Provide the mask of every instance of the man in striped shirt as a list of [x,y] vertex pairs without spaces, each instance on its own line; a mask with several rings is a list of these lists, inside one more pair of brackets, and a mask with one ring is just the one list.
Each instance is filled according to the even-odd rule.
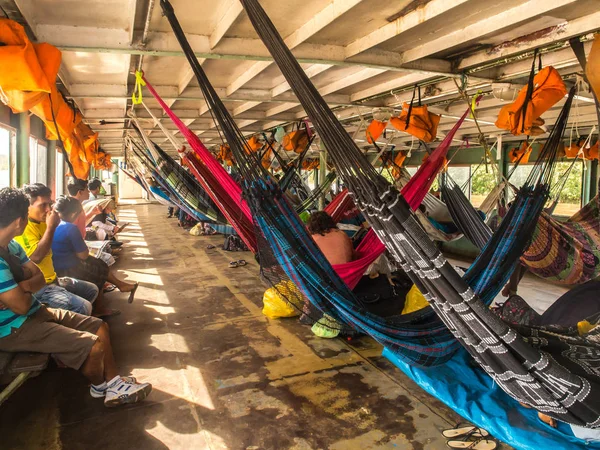
[[47,284],[41,271],[27,256],[13,237],[22,234],[27,224],[29,200],[21,190],[12,188],[0,189],[0,351],[11,352],[34,352],[51,354],[66,366],[82,372],[92,383],[90,390],[92,397],[104,399],[104,404],[109,407],[140,401],[150,393],[152,386],[148,383],[139,383],[133,378],[120,376],[117,371],[110,340],[108,326],[100,319],[64,310],[48,308],[40,303],[35,294]]

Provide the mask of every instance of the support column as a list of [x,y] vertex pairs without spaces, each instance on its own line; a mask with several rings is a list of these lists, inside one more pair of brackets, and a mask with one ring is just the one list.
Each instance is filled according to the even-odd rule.
[[592,160],[590,167],[590,184],[589,193],[590,193],[589,197],[590,199],[594,197],[598,194],[598,184],[600,180],[600,176],[598,168],[599,164],[598,160]]
[[54,199],[59,195],[56,191],[56,141],[49,140],[47,144],[47,185],[52,191]]
[[[327,175],[327,152],[324,146],[323,142],[320,142],[320,151],[319,180],[318,182],[320,186],[324,183]],[[325,206],[325,199],[326,191],[320,197],[318,203],[318,209],[323,210]]]
[[29,149],[30,129],[30,117],[28,112],[19,113],[19,126],[17,132],[16,172],[17,176],[16,182],[18,188],[25,184],[29,183],[30,159]]

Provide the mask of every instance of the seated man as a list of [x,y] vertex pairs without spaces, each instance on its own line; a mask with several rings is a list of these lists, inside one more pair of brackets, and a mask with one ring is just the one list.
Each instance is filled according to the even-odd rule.
[[[90,193],[87,181],[76,179],[68,182],[67,188],[70,197],[75,197],[81,204],[89,199]],[[93,217],[102,211],[98,209],[93,209],[87,214],[81,213],[74,222],[84,239],[86,235],[86,227]]]
[[88,199],[82,201],[83,204],[96,200],[100,199],[104,197],[101,193],[102,187],[102,183],[99,179],[95,178],[88,183],[89,195]]
[[96,398],[104,398],[105,406],[110,407],[140,401],[151,392],[152,386],[147,383],[138,383],[135,379],[118,375],[114,359],[107,325],[99,319],[59,309],[52,309],[40,304],[34,293],[46,285],[43,274],[35,264],[29,260],[22,248],[12,239],[17,235],[22,234],[27,224],[29,201],[22,191],[12,188],[5,188],[0,191],[0,351],[13,352],[34,352],[51,354],[66,366],[82,372],[91,382],[90,394]]
[[333,265],[342,264],[350,262],[354,259],[354,251],[352,242],[345,232],[338,229],[330,215],[323,211],[318,211],[310,215],[308,222],[308,230],[328,261]]
[[40,182],[24,186],[23,191],[29,200],[28,221],[23,234],[15,237],[15,241],[21,245],[30,259],[39,266],[45,278],[46,285],[36,293],[36,297],[44,304],[52,308],[60,308],[86,315],[90,315],[92,311],[92,303],[98,298],[99,290],[94,284],[72,278],[63,278],[58,280],[53,264],[51,246],[54,233],[60,221],[58,214],[52,209],[51,190]]

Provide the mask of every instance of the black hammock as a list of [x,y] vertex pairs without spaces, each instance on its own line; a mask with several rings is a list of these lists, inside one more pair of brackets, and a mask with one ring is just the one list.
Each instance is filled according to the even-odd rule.
[[[292,55],[257,0],[241,0],[256,31],[265,44],[304,108],[324,143],[338,172],[353,194],[380,238],[427,298],[438,315],[477,362],[513,398],[551,416],[569,423],[590,427],[600,427],[600,387],[599,366],[594,362],[600,360],[600,346],[591,339],[566,337],[531,328],[521,336],[499,319],[480,299],[444,258],[417,223],[406,202],[368,163]],[[528,184],[520,190],[518,198],[505,219],[502,239],[510,234],[506,224],[515,226],[525,221],[523,236],[531,236],[531,230],[548,196],[552,168],[539,166],[533,171]],[[493,247],[496,242],[490,241],[482,253],[481,264],[486,260],[500,267],[508,258],[514,258],[510,266],[514,267],[519,246],[521,254],[528,241],[522,239],[510,248],[510,253],[498,254]],[[555,153],[563,133],[574,93],[573,89],[545,147],[548,159]],[[473,278],[480,267],[472,266]]]

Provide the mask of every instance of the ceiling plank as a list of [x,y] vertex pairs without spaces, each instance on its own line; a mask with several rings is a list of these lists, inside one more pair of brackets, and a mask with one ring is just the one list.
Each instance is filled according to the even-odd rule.
[[209,44],[211,49],[215,48],[243,11],[243,7],[239,0],[228,0],[228,5],[225,14],[218,20],[216,28],[209,37]]
[[488,50],[478,52],[461,60],[458,66],[459,71],[467,69],[499,59],[514,56],[524,52],[533,50],[560,41],[567,40],[574,37],[590,33],[600,29],[600,11],[592,14],[584,16],[551,28],[548,32],[536,38],[528,39],[521,38],[508,42],[500,44]]
[[[364,0],[332,0],[330,4],[316,14],[306,23],[283,40],[289,49],[293,49],[313,36],[335,20],[363,1]],[[230,84],[227,89],[227,95],[230,95],[247,83],[264,70],[271,65],[271,61],[259,62],[254,64],[239,77]]]
[[458,6],[465,3],[470,0],[432,0],[422,7],[415,10],[374,31],[363,37],[356,40],[345,47],[345,52],[346,58],[350,58],[400,35],[425,22],[433,18],[443,14]]

